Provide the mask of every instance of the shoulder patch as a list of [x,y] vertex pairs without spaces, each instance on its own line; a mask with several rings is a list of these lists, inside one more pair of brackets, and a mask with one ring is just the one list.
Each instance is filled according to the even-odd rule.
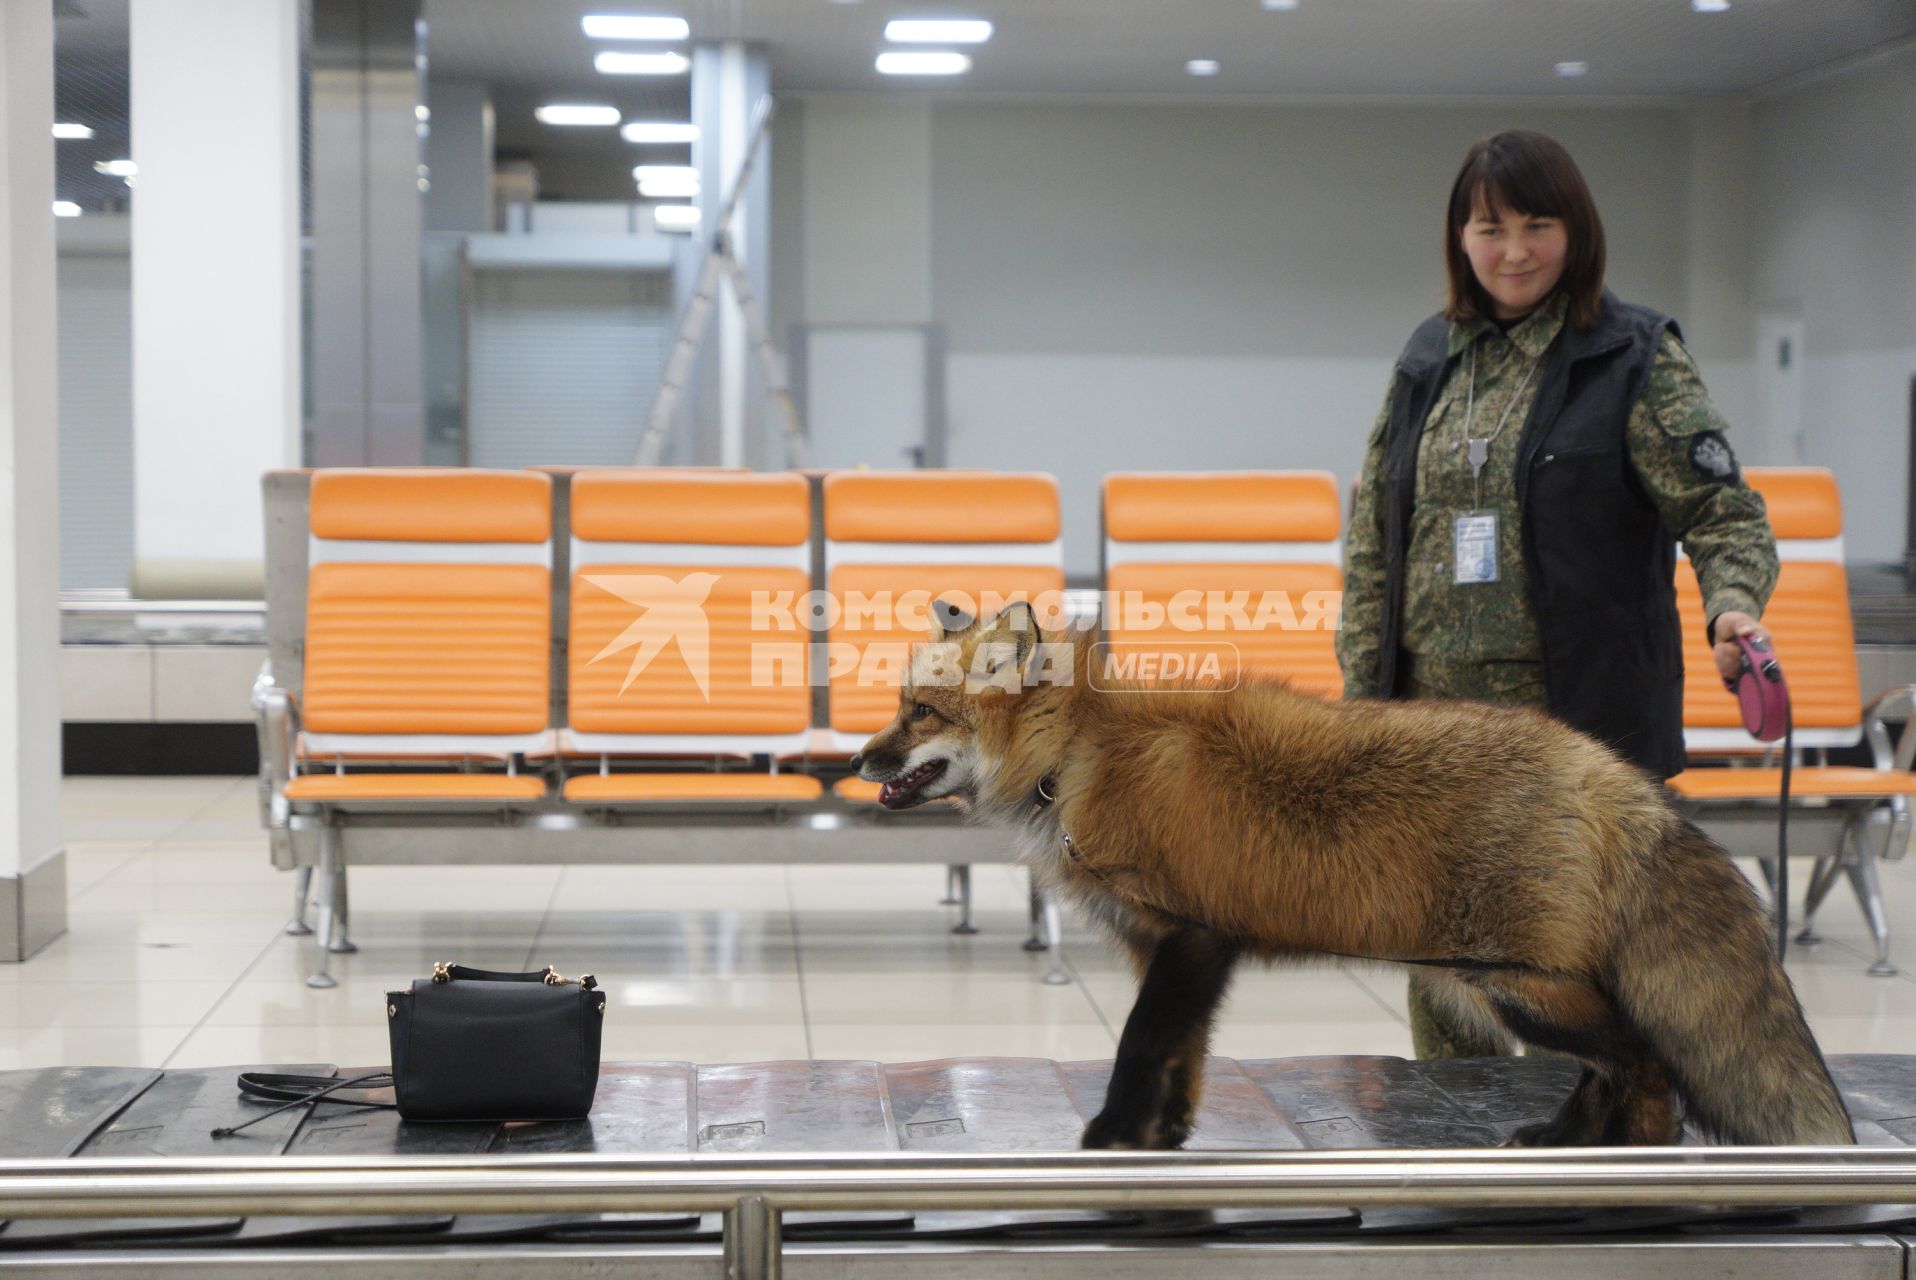
[[1689,447],[1689,460],[1694,470],[1703,478],[1719,482],[1736,483],[1739,478],[1738,466],[1728,443],[1719,431],[1709,430],[1693,435]]

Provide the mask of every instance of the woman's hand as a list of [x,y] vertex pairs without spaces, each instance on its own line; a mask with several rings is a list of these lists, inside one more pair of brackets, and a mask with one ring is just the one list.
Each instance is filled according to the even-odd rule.
[[1726,683],[1733,683],[1742,672],[1742,650],[1734,641],[1738,636],[1753,636],[1773,646],[1769,632],[1751,615],[1737,611],[1727,611],[1718,616],[1714,625],[1714,658],[1720,674]]

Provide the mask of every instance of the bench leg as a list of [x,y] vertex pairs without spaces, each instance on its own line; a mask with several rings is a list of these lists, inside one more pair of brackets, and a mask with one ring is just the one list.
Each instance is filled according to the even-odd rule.
[[972,921],[971,867],[967,865],[960,865],[949,869],[955,872],[959,899],[958,904],[961,908],[961,921],[951,929],[952,934],[965,935],[977,934],[978,930]]
[[1807,946],[1819,945],[1822,939],[1813,929],[1812,918],[1837,880],[1839,871],[1838,860],[1834,857],[1818,857],[1815,862],[1805,895],[1803,913],[1803,926],[1794,941]]
[[335,896],[339,887],[337,838],[335,828],[329,823],[321,827],[320,842],[321,858],[318,870],[319,891],[317,905],[318,928],[316,941],[317,969],[305,981],[310,988],[325,989],[337,987],[337,980],[328,972],[334,929]]
[[295,872],[294,911],[283,931],[289,936],[307,936],[314,932],[306,918],[313,871],[312,867],[302,867]]
[[1859,850],[1857,861],[1846,870],[1876,944],[1876,959],[1867,971],[1871,976],[1892,977],[1898,972],[1888,959],[1889,932],[1876,860],[1869,852]]
[[945,895],[939,901],[939,905],[953,906],[960,905],[960,900],[958,888],[959,877],[963,868],[956,865],[948,865]]
[[1050,944],[1045,936],[1043,921],[1044,898],[1037,886],[1034,877],[1029,889],[1029,920],[1030,934],[1023,945],[1024,950],[1034,952],[1049,950]]
[[334,908],[334,923],[333,936],[328,949],[334,954],[353,954],[360,949],[349,939],[348,932],[350,915],[348,885],[348,871],[342,861],[335,869]]
[[1045,985],[1067,985],[1072,979],[1063,962],[1061,910],[1055,900],[1047,895],[1043,897],[1042,914],[1045,944],[1052,957],[1052,967],[1043,978]]

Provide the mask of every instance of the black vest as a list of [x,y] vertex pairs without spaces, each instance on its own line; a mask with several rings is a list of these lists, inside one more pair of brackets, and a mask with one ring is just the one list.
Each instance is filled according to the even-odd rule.
[[[1683,662],[1674,588],[1675,542],[1635,474],[1626,449],[1626,427],[1665,328],[1678,332],[1671,318],[1621,301],[1605,291],[1599,324],[1586,332],[1566,323],[1545,358],[1535,399],[1518,441],[1516,491],[1530,603],[1538,624],[1548,711],[1663,778],[1684,768],[1682,728]],[[1437,315],[1418,327],[1399,359],[1385,443],[1383,527],[1386,568],[1377,687],[1388,697],[1402,696],[1399,656],[1405,576],[1419,445],[1434,398],[1459,361],[1447,354],[1449,323]]]

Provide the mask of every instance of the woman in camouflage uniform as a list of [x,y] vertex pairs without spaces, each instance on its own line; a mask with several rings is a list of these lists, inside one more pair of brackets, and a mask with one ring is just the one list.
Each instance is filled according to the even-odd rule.
[[[1508,130],[1473,145],[1453,185],[1444,232],[1449,304],[1416,331],[1399,362],[1369,443],[1346,545],[1345,591],[1338,651],[1348,697],[1457,698],[1539,707],[1598,737],[1661,778],[1681,770],[1681,637],[1674,604],[1674,545],[1680,540],[1700,581],[1718,666],[1727,678],[1737,671],[1736,635],[1766,635],[1758,621],[1779,570],[1763,502],[1743,481],[1707,392],[1672,320],[1615,298],[1604,289],[1605,238],[1588,186],[1562,146],[1538,133]],[[1413,973],[1409,990],[1413,1038],[1419,1057],[1502,1055],[1508,1047],[1452,1023]]]

